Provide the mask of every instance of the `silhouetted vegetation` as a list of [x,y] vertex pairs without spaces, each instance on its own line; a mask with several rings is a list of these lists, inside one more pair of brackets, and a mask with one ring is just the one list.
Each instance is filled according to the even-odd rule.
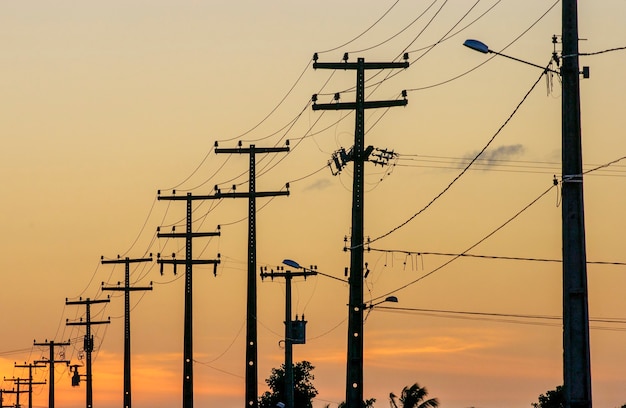
[[426,399],[428,392],[425,387],[421,387],[418,383],[415,383],[410,386],[406,386],[403,388],[399,398],[400,406],[396,402],[397,397],[394,393],[390,393],[389,397],[391,403],[394,408],[436,408],[439,406],[439,402],[437,398]]
[[557,386],[555,390],[547,391],[545,395],[543,394],[539,395],[537,403],[533,403],[531,404],[533,408],[565,408],[565,397],[562,386]]
[[[312,382],[315,376],[312,373],[314,367],[309,361],[303,361],[294,364],[293,370],[294,386],[294,406],[300,408],[312,408],[312,401],[318,393]],[[265,381],[271,390],[264,393],[259,399],[259,408],[275,408],[279,402],[285,402],[285,366],[284,364],[279,368],[273,368],[270,377]]]

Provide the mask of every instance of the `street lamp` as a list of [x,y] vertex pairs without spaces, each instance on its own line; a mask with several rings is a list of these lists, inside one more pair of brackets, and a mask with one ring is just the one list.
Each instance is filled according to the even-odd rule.
[[375,303],[370,303],[369,305],[365,304],[362,305],[363,310],[367,310],[367,314],[364,316],[363,321],[365,322],[367,319],[372,309],[376,306],[386,302],[394,303],[398,303],[398,298],[395,296],[387,296],[385,299]]
[[[478,52],[500,55],[519,62],[559,74],[562,82],[562,212],[563,342],[563,367],[565,404],[565,408],[588,408],[592,407],[587,275],[583,191],[581,130],[579,68],[577,0],[564,0],[562,15],[562,65],[559,72],[499,53],[492,51],[482,42],[475,40],[465,40],[464,45]],[[589,70],[585,67],[582,72],[584,78],[589,78]]]
[[398,303],[398,298],[395,296],[389,296],[385,298],[385,299],[378,302],[367,305],[364,304],[363,307],[365,309],[371,309],[376,306],[386,302],[397,303]]
[[468,39],[462,44],[465,46],[473,50],[484,54],[488,53],[505,57],[515,61],[519,62],[535,67],[539,68],[543,70],[558,74],[560,73],[555,70],[545,67],[523,60],[489,49],[489,47],[481,41],[473,39]]
[[[287,408],[296,408],[294,402],[295,398],[294,393],[293,360],[293,344],[304,344],[305,340],[305,333],[304,329],[306,322],[303,315],[302,320],[292,321],[291,300],[291,281],[293,277],[304,277],[316,275],[315,266],[308,269],[300,266],[297,262],[286,258],[282,263],[296,269],[301,269],[301,272],[293,272],[279,267],[279,272],[270,271],[261,272],[261,278],[269,277],[273,280],[274,277],[285,277],[286,287],[285,316],[285,393],[285,402],[283,406]],[[297,330],[298,338],[294,333],[294,325],[298,325]]]

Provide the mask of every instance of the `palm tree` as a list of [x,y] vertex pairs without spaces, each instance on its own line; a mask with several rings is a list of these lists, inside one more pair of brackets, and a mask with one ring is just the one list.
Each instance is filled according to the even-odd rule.
[[[433,398],[426,400],[428,393],[425,387],[421,387],[416,382],[413,385],[404,387],[399,398],[399,402],[402,404],[401,408],[436,408],[439,406],[439,402],[437,398]],[[397,396],[390,392],[390,401],[393,408],[399,408],[399,407],[396,403]]]

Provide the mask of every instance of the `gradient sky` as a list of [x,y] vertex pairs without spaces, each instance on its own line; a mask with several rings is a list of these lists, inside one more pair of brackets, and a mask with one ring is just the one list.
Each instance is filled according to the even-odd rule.
[[[32,346],[34,340],[72,341],[63,356],[80,365],[83,329],[64,322],[81,318],[85,308],[65,305],[65,299],[104,298],[100,282],[112,285],[123,279],[123,266],[100,265],[99,259],[185,251],[183,242],[155,238],[157,226],[184,228],[184,204],[157,201],[157,190],[209,194],[216,184],[224,191],[247,191],[247,156],[214,155],[212,146],[282,146],[290,139],[291,153],[259,156],[257,191],[278,191],[290,182],[290,196],[258,200],[258,265],[274,269],[287,257],[341,279],[350,257],[342,250],[350,229],[352,166],[335,176],[325,167],[333,152],[353,144],[354,116],[350,111],[313,112],[308,101],[315,92],[325,104],[339,91],[344,102],[353,100],[354,71],[312,70],[311,57],[317,51],[321,62],[337,62],[348,51],[351,60],[392,61],[409,51],[411,68],[397,72],[368,73],[368,100],[394,99],[408,89],[408,107],[366,112],[366,144],[399,153],[390,166],[366,166],[365,233],[371,239],[365,297],[369,302],[394,293],[402,310],[374,307],[365,323],[365,396],[386,408],[389,394],[418,381],[447,408],[529,407],[540,395],[562,383],[561,274],[561,253],[561,207],[553,178],[560,175],[560,85],[556,76],[549,85],[540,70],[502,58],[475,53],[461,45],[466,38],[480,39],[505,54],[545,66],[553,53],[552,35],[561,31],[559,2],[540,0],[326,1],[304,2],[119,0],[111,1],[0,1],[0,159],[3,183],[2,218],[0,375],[7,378],[28,376],[12,366],[47,356],[47,350]],[[216,277],[211,267],[194,269],[195,402],[200,406],[241,407],[244,398],[247,205],[245,200],[200,203],[194,211],[194,230],[213,231],[221,224],[222,236],[193,244],[196,258],[222,258]],[[625,259],[623,248],[626,162],[620,161],[585,175],[585,201],[591,330],[593,398],[596,407],[616,407],[626,403]],[[175,406],[181,402],[183,278],[152,263],[133,267],[133,285],[155,284],[152,292],[132,294],[133,403],[136,408]],[[315,366],[316,408],[344,400],[348,287],[340,281],[320,276],[293,282],[293,311],[307,320],[307,345],[294,345],[294,361],[309,360]],[[591,79],[580,80],[585,171],[610,163],[626,156],[623,132],[626,50],[581,57],[581,65],[591,66]],[[108,307],[92,307],[92,319],[111,319],[111,324],[95,328],[94,407],[112,408],[122,404],[123,299],[113,295]],[[283,360],[284,280],[258,281],[259,378],[262,382]],[[579,4],[580,51],[589,53],[626,46],[626,1],[606,0]],[[57,406],[84,407],[84,386],[72,389],[67,368],[57,367]],[[426,210],[422,211],[493,138],[474,166]],[[47,405],[47,386],[35,387],[34,407]],[[464,257],[442,266],[466,250],[488,258]],[[46,379],[47,369],[37,369],[36,380]],[[523,99],[522,105],[507,125],[498,131]],[[553,317],[537,320],[510,315]],[[505,260],[499,256],[542,260]],[[425,309],[473,314],[430,312]]]

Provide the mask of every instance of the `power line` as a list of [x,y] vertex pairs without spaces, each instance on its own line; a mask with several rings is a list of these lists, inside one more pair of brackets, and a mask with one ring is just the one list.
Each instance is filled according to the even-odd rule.
[[[460,253],[433,252],[427,251],[413,251],[389,249],[367,248],[370,251],[388,253],[397,253],[411,256],[414,255],[418,256],[429,255],[439,256],[477,258],[500,260],[528,261],[533,262],[556,263],[562,263],[561,259],[542,258],[524,257],[503,256]],[[587,264],[602,265],[626,266],[626,262],[608,261],[587,261]]]
[[396,289],[386,293],[371,300],[377,300],[388,296],[406,288],[420,281],[442,269],[461,257],[461,254],[464,254],[470,251],[480,244],[488,239],[511,222],[545,196],[549,192],[557,185],[553,184],[546,190],[515,214],[499,226],[458,255],[431,271],[406,284],[403,285]]
[[[481,63],[460,74],[446,80],[436,83],[419,87],[407,89],[408,92],[413,91],[417,91],[424,90],[436,87],[447,84],[465,76],[479,68],[487,63],[497,56],[495,54]],[[546,11],[525,30],[499,51],[501,52],[505,50],[520,39],[547,15],[561,0],[556,0]]]
[[[561,327],[562,316],[538,315],[496,313],[467,311],[432,309],[382,306],[377,306],[375,310],[404,313],[409,312],[427,316],[452,318],[468,320],[478,320],[508,323],[527,324],[532,325]],[[604,323],[620,325],[626,325],[626,319],[620,318],[590,318],[589,321],[596,323]],[[609,327],[597,326],[593,329],[601,330],[622,331],[626,331],[626,327]],[[529,320],[540,320],[534,322]]]
[[323,51],[319,51],[318,54],[321,54],[330,52],[335,51],[355,41],[361,37],[365,34],[375,26],[398,4],[400,0],[396,0],[396,2],[384,12],[382,16],[378,18],[375,22],[366,29],[356,36],[347,42],[333,48]]
[[544,74],[543,71],[540,77],[537,79],[518,104],[513,111],[479,152],[455,178],[438,194],[428,203],[422,208],[415,213],[408,219],[396,227],[372,240],[369,242],[375,242],[390,235],[406,225],[426,210],[448,191],[468,170],[485,151],[511,120],[535,88],[540,81]]

